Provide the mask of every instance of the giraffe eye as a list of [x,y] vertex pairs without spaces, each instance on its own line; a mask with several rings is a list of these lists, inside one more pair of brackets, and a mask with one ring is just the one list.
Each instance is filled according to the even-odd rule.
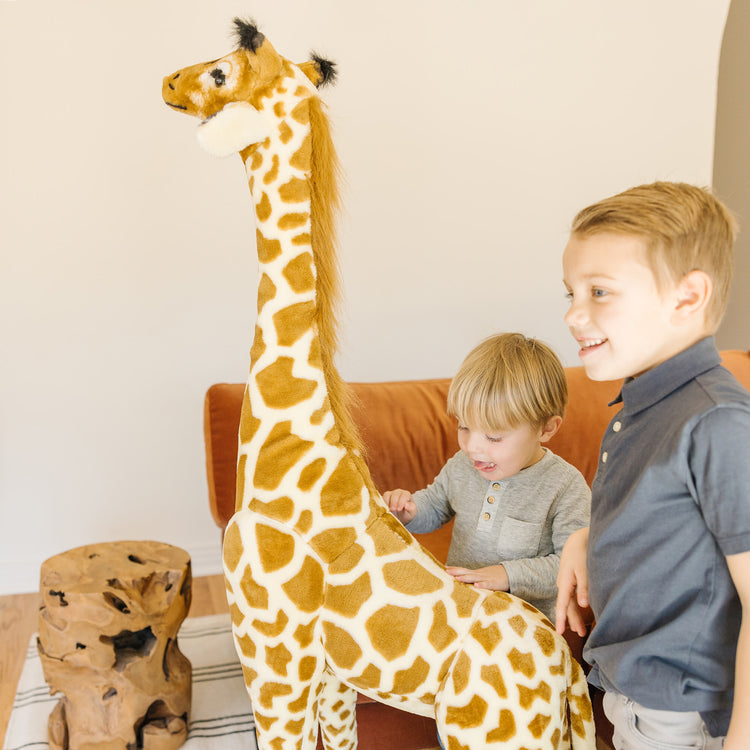
[[210,74],[213,78],[217,87],[223,86],[226,82],[226,77],[224,72],[219,68],[215,68]]

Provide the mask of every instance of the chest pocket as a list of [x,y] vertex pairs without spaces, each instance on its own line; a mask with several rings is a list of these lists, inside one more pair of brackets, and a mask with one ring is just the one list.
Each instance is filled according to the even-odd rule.
[[502,522],[496,548],[501,559],[515,559],[533,557],[538,554],[542,531],[542,524],[519,520],[506,516]]

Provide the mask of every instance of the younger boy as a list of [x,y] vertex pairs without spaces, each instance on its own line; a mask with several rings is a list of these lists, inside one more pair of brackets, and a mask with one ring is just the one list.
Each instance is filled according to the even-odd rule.
[[721,747],[726,734],[726,749],[750,746],[750,617],[741,618],[750,598],[750,395],[722,366],[712,337],[724,313],[731,276],[735,223],[725,207],[707,191],[685,184],[659,183],[633,188],[579,212],[562,259],[570,306],[565,319],[578,344],[586,373],[595,380],[626,378],[616,402],[621,405],[603,437],[598,469],[592,488],[591,527],[572,535],[564,550],[560,568],[557,625],[561,633],[567,621],[582,635],[581,607],[590,603],[597,621],[583,654],[592,667],[588,680],[605,691],[604,708],[615,728],[615,748]]
[[425,533],[438,528],[455,515],[447,571],[459,580],[486,589],[508,591],[530,602],[552,620],[557,593],[556,580],[560,552],[570,533],[588,524],[590,492],[581,473],[542,445],[558,431],[567,401],[567,386],[564,369],[551,349],[539,341],[513,333],[494,336],[482,342],[468,355],[451,384],[448,396],[448,412],[457,417],[460,451],[449,460],[431,485],[413,495],[405,490],[388,491],[383,496],[391,511],[414,533]]

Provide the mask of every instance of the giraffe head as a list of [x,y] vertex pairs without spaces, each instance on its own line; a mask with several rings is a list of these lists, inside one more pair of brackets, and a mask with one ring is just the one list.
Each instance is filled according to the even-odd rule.
[[[278,53],[253,23],[236,18],[234,22],[238,48],[219,59],[186,67],[163,79],[162,93],[165,103],[173,109],[200,118],[199,141],[207,151],[221,156],[240,151],[250,145],[264,140],[271,132],[273,124],[262,112],[262,101],[279,77],[288,75],[292,65]],[[314,86],[318,87],[335,79],[335,64],[313,54],[311,60],[298,65]]]

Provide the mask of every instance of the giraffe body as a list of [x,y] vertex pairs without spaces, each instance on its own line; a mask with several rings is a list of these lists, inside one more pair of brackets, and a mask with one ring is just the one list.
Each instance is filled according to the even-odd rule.
[[237,20],[240,48],[218,60],[185,68],[164,79],[163,94],[169,106],[204,119],[202,144],[217,155],[239,151],[246,166],[255,209],[260,273],[257,323],[240,427],[237,510],[224,535],[224,567],[235,640],[254,710],[260,749],[315,748],[319,721],[326,748],[356,748],[355,690],[414,713],[435,717],[447,750],[483,747],[514,748],[594,748],[594,729],[586,681],[563,639],[536,609],[509,594],[480,591],[455,581],[389,512],[371,481],[346,404],[345,389],[333,364],[336,273],[333,224],[337,204],[335,154],[315,86],[329,71],[324,61],[294,65],[279,55],[254,26]]

